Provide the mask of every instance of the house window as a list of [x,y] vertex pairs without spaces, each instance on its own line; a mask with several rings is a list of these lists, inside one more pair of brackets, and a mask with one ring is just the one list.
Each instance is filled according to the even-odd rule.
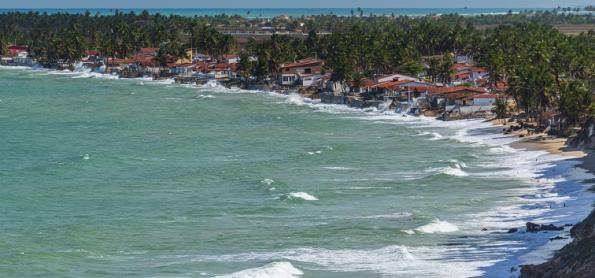
[[311,68],[306,68],[305,70],[305,74],[311,74]]

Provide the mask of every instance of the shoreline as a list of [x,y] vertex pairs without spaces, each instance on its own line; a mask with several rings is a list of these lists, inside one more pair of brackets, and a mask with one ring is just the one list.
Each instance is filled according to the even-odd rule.
[[[542,240],[542,244],[535,244],[532,248],[527,241],[528,252],[504,260],[512,262],[517,265],[511,268],[511,274],[520,277],[541,277],[546,271],[550,270],[552,264],[560,264],[561,256],[568,256],[569,250],[574,250],[579,243],[574,231],[573,227],[589,224],[582,224],[591,221],[595,212],[592,207],[594,202],[587,203],[589,209],[585,216],[561,223],[561,220],[538,224],[554,224],[562,225],[566,229],[556,232],[538,233],[527,239],[533,241]],[[528,134],[523,130],[506,133],[504,127],[509,127],[496,119],[486,120],[497,127],[503,128],[502,134],[519,139],[509,144],[512,148],[523,151],[543,151],[549,154],[563,158],[555,162],[553,168],[560,166],[564,162],[575,162],[574,169],[567,169],[565,174],[572,176],[577,174],[570,173],[578,168],[582,169],[586,175],[590,175],[591,177],[576,177],[572,180],[583,187],[579,195],[592,194],[595,189],[595,179],[591,176],[595,175],[595,155],[590,151],[583,148],[578,148],[568,145],[566,138],[551,136],[544,133],[534,134]],[[562,183],[554,185],[553,191],[564,184]],[[555,215],[554,208],[550,213]],[[574,213],[581,213],[575,209]],[[566,208],[566,202],[562,205]],[[571,218],[568,214],[565,218]],[[536,219],[531,221],[540,222]]]
[[[584,151],[566,146],[566,139],[560,138],[556,138],[542,134],[538,134],[519,138],[520,133],[503,134],[504,136],[518,139],[511,143],[507,144],[514,149],[528,151],[544,151],[552,155],[563,157],[563,159],[553,161],[554,169],[564,161],[579,161],[577,165],[591,173],[595,173],[595,157],[589,155]],[[517,254],[503,260],[506,261],[516,263],[523,257],[534,252],[556,252],[568,244],[573,239],[552,241],[548,240],[551,236],[557,236],[553,233],[549,233],[544,236],[540,233],[534,235],[526,233],[528,240],[524,240],[527,250],[521,254]],[[87,78],[106,78],[111,79],[109,74],[102,74],[101,76],[92,75]],[[89,72],[65,71],[61,71],[57,70],[57,72],[62,72],[68,74],[85,74]],[[492,120],[484,120],[490,123],[495,127],[504,127],[504,125],[500,125]],[[581,181],[573,180],[571,181],[583,184],[589,180],[585,179]],[[364,111],[366,110],[354,108],[344,105],[340,105],[346,108]],[[535,244],[535,241],[545,241],[545,245]],[[138,80],[138,78],[118,78],[124,80]],[[553,254],[549,254],[542,258],[551,258]],[[257,93],[263,91],[255,90],[246,90]],[[551,190],[553,191],[560,185],[556,184]],[[544,214],[560,214],[553,211]],[[30,67],[22,67],[22,69],[35,69]],[[281,94],[281,92],[269,91],[273,93]],[[531,221],[538,221],[535,216]],[[568,168],[568,173],[573,169]],[[164,82],[157,80],[151,80],[158,82]],[[587,192],[583,189],[582,194]],[[520,267],[521,264],[514,264]],[[574,222],[574,219],[568,222]],[[282,95],[288,96],[286,93]],[[534,240],[532,245],[531,240]],[[561,231],[565,233],[568,231]]]

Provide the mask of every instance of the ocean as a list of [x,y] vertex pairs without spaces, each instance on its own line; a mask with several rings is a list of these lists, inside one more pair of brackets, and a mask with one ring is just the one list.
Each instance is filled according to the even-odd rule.
[[[0,13],[15,12],[26,12],[33,11],[52,14],[59,13],[74,13],[83,14],[88,11],[92,14],[112,15],[117,11],[126,13],[131,12],[140,13],[145,10],[152,14],[159,13],[163,15],[196,16],[211,16],[224,14],[229,15],[237,15],[249,18],[270,18],[282,15],[295,17],[332,14],[340,16],[348,16],[352,15],[352,10],[355,14],[359,14],[356,8],[181,8],[141,9],[137,8],[131,9],[96,9],[73,8],[65,9],[53,9],[45,8],[29,9],[25,8],[19,9],[4,9],[0,8]],[[472,15],[491,14],[504,14],[510,11],[515,12],[519,12],[527,10],[537,11],[544,10],[552,10],[543,8],[462,8],[363,8],[364,15],[390,16],[391,15],[421,16],[433,14],[456,14],[472,16]]]
[[196,87],[143,79],[119,80],[115,77],[82,72],[77,73],[2,67],[0,73],[0,277],[457,277],[507,277],[516,264],[540,260],[565,241],[548,242],[556,233],[507,233],[509,228],[522,228],[527,221],[561,224],[578,222],[588,214],[592,198],[578,181],[588,177],[576,162],[539,151],[517,150],[508,145],[516,139],[503,136],[500,129],[480,120],[444,122],[422,117],[404,116],[381,110],[356,110],[341,106],[321,104],[300,96],[227,89],[211,84]]

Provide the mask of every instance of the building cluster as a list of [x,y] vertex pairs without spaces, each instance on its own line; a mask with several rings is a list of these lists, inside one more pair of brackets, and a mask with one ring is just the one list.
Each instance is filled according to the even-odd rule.
[[475,65],[468,56],[456,56],[456,62],[452,69],[452,82],[449,84],[433,83],[422,77],[415,77],[397,73],[378,76],[364,79],[347,93],[343,90],[338,89],[321,94],[322,102],[337,104],[345,104],[355,107],[361,108],[385,106],[398,112],[418,115],[422,114],[434,116],[440,115],[443,119],[456,119],[489,116],[493,113],[497,100],[501,98],[502,94],[506,89],[506,82],[500,82],[498,87],[488,86],[489,74],[486,69]]
[[[323,103],[343,104],[358,108],[377,107],[383,106],[401,113],[442,115],[446,119],[450,119],[481,116],[492,113],[498,97],[498,90],[503,91],[506,85],[501,83],[498,89],[488,85],[489,74],[486,69],[475,65],[471,59],[466,56],[458,56],[452,69],[451,84],[432,83],[422,76],[416,77],[397,73],[371,77],[363,79],[359,82],[341,83],[331,81],[332,74],[325,69],[324,61],[316,58],[302,59],[281,64],[277,73],[260,81],[260,87],[255,77],[239,72],[240,55],[234,54],[226,54],[215,57],[188,48],[183,58],[167,57],[159,58],[159,48],[141,48],[133,56],[126,58],[103,57],[96,51],[88,50],[78,64],[84,67],[101,73],[116,74],[123,78],[150,77],[154,79],[167,79],[172,78],[179,83],[203,84],[215,80],[225,86],[236,86],[251,89],[266,89],[284,92],[299,92],[313,98],[320,98]],[[15,46],[8,47],[8,55],[1,58],[0,63],[6,65],[34,66],[36,62],[27,51],[27,46]],[[248,57],[252,61],[257,61],[258,57]]]

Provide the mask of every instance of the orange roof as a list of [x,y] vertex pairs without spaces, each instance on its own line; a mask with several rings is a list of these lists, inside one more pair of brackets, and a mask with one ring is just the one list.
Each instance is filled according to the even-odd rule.
[[472,97],[475,99],[493,99],[497,98],[497,95],[488,93],[483,93],[485,94],[481,94],[475,95]]
[[295,68],[300,67],[311,66],[319,64],[322,64],[322,62],[323,61],[311,58],[310,58],[301,60],[298,61],[293,63],[285,64],[282,65],[281,68]]
[[416,81],[408,80],[394,80],[392,81],[391,81],[379,83],[369,86],[371,88],[375,88],[394,89],[392,90],[396,89],[397,86],[400,86],[409,83],[414,82]]
[[116,65],[125,64],[129,64],[134,63],[134,59],[126,59],[112,58],[108,58],[108,64]]
[[215,65],[214,65],[213,69],[217,71],[217,70],[222,71],[220,70],[225,70],[230,69],[228,70],[235,71],[237,69],[237,65],[235,64],[220,63]]
[[426,85],[428,86],[412,86],[408,87],[409,89],[410,90],[414,92],[426,92],[433,93],[437,92],[442,88],[440,87],[439,87],[431,85]]
[[470,68],[470,66],[465,64],[456,64],[452,67],[457,71],[466,70]]
[[194,64],[190,63],[182,63],[180,64],[168,64],[167,66],[170,68],[183,67],[187,67],[194,66]]
[[429,92],[433,95],[448,95],[452,94],[469,92],[482,94],[487,92],[485,89],[476,87],[456,86],[452,86],[454,87],[434,87],[437,88]]

